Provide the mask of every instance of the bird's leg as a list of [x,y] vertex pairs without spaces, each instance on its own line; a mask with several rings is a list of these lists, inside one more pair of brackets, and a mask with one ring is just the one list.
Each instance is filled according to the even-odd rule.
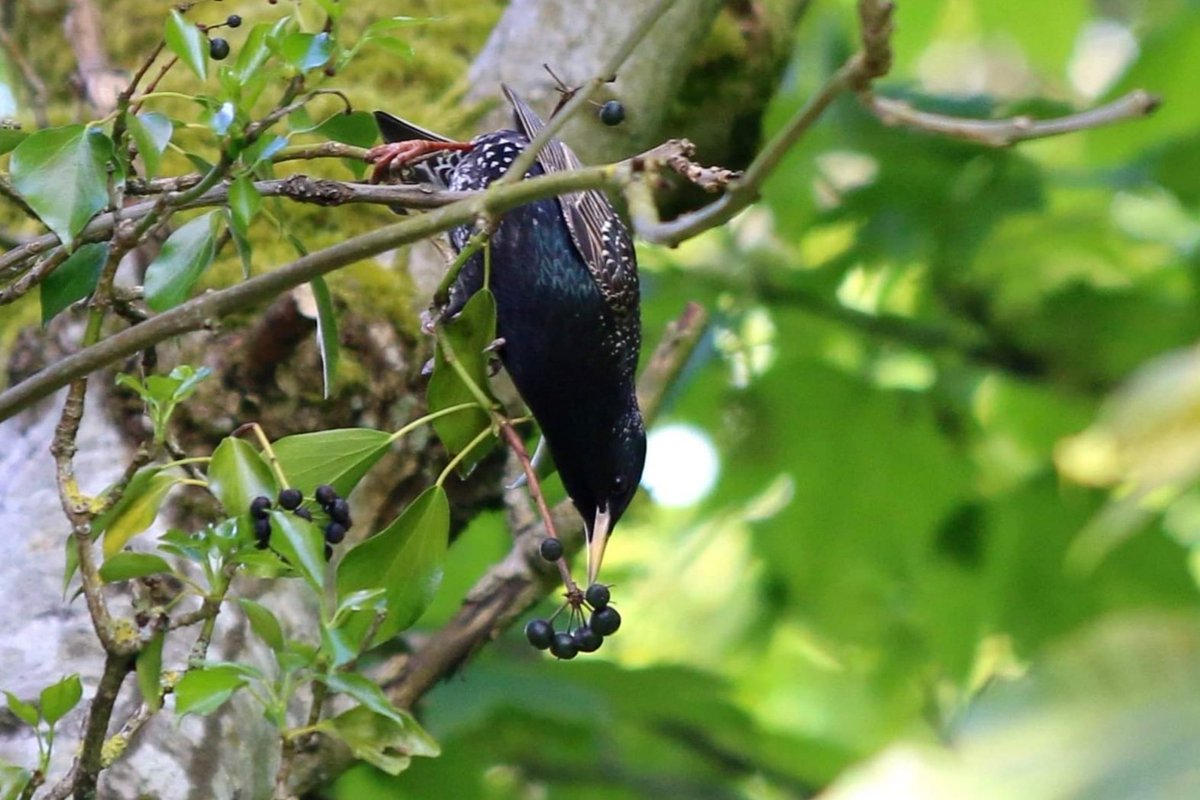
[[448,142],[413,139],[382,144],[372,148],[367,152],[365,160],[375,165],[371,178],[371,183],[380,183],[395,168],[439,152],[450,151],[468,151],[474,147],[470,142]]

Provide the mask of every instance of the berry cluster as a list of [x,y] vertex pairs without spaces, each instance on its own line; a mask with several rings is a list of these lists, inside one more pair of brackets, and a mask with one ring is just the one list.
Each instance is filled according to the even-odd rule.
[[[570,660],[580,652],[589,653],[598,650],[605,638],[615,633],[620,628],[621,618],[618,612],[610,606],[611,594],[608,586],[601,584],[592,584],[584,594],[584,601],[581,606],[567,605],[570,609],[567,630],[555,632],[552,619],[532,619],[525,627],[526,638],[536,648],[550,651],[557,659]],[[590,618],[585,623],[583,605],[591,608]],[[557,542],[553,538],[545,540]]]
[[[328,560],[333,554],[333,546],[342,542],[352,524],[349,504],[329,484],[316,487],[314,498],[329,520],[324,526],[325,556]],[[249,509],[258,548],[264,549],[269,546],[271,529],[269,512],[273,506],[272,502],[267,496],[258,496],[251,501]],[[296,488],[287,488],[280,492],[276,502],[278,507],[310,522],[314,520],[312,511],[303,505],[304,495]]]
[[[209,41],[210,49],[210,57],[214,60],[220,61],[228,57],[230,50],[229,42],[225,39],[220,37],[210,37]],[[237,28],[241,26],[243,21],[239,15],[234,14],[227,17],[224,23],[205,26],[200,26],[206,33],[213,29],[225,26],[232,28]]]

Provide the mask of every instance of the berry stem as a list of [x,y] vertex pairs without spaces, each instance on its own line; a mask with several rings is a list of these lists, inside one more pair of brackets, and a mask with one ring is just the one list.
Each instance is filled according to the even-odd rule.
[[273,449],[261,426],[257,422],[244,425],[238,428],[233,435],[239,435],[248,428],[253,432],[258,440],[272,470],[278,480],[280,489],[286,489],[290,486]]
[[445,416],[465,410],[478,408],[478,404],[473,402],[455,405],[424,415],[408,423],[390,435],[388,441],[389,445],[423,425]]

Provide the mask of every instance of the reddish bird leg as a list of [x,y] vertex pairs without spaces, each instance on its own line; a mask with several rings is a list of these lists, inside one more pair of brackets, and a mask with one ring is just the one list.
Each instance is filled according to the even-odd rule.
[[371,183],[380,183],[392,169],[413,162],[428,155],[443,151],[466,151],[472,149],[473,145],[467,142],[445,142],[414,139],[387,143],[371,148],[364,159],[369,163],[374,163],[375,167],[372,173]]

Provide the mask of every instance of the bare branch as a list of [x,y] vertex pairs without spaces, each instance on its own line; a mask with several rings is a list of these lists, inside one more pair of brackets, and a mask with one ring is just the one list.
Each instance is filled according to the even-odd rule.
[[1144,117],[1154,112],[1160,104],[1160,98],[1143,90],[1135,90],[1103,106],[1049,120],[1035,120],[1027,115],[1000,120],[965,119],[913,109],[907,102],[877,96],[870,92],[864,92],[860,98],[865,106],[885,125],[906,127],[995,147],[1005,147],[1022,141],[1059,135]]

